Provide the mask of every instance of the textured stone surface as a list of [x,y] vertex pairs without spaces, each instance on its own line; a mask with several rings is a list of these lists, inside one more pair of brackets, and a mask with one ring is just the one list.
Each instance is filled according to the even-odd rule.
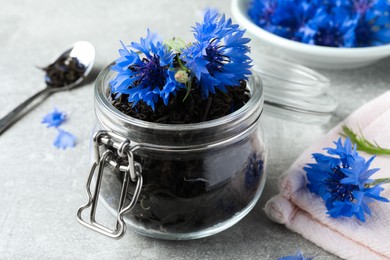
[[[299,248],[307,255],[318,255],[317,259],[337,259],[335,257],[296,234],[268,220],[263,211],[264,202],[276,193],[277,179],[307,146],[362,104],[379,95],[390,88],[390,58],[367,68],[348,71],[321,71],[333,81],[332,92],[340,104],[331,122],[323,126],[307,125],[272,118],[266,115],[262,118],[267,142],[269,146],[268,179],[263,196],[251,213],[235,226],[215,236],[193,241],[164,241],[142,237],[130,231],[119,241],[109,239],[88,230],[77,223],[75,215],[78,207],[85,202],[84,186],[89,165],[89,141],[94,121],[93,94],[93,82],[73,91],[53,95],[27,115],[0,137],[0,259],[275,259],[281,256],[294,253]],[[98,70],[116,58],[120,40],[127,42],[138,40],[149,28],[167,38],[180,35],[185,40],[191,40],[190,26],[200,19],[204,7],[215,7],[230,15],[229,2],[222,0],[173,1],[165,0],[102,1],[84,0],[52,1],[0,0],[0,80],[1,84],[0,107],[0,118],[22,101],[43,87],[43,73],[34,67],[46,65],[60,52],[75,41],[86,40],[94,44],[97,52],[96,65]],[[56,130],[45,128],[40,122],[43,116],[54,107],[67,112],[69,119],[62,127],[77,136],[78,142],[75,149],[57,150],[52,145]],[[110,215],[102,210],[102,219],[109,219]]]

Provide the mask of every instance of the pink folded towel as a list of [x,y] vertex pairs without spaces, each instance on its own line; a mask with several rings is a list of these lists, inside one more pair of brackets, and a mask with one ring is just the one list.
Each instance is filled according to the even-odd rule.
[[[338,139],[342,130],[342,125],[346,125],[357,133],[361,133],[369,140],[374,141],[386,148],[390,147],[390,90],[384,94],[366,104],[352,114],[348,118],[333,129],[324,137],[307,149],[287,171],[281,176],[279,186],[280,194],[269,200],[264,209],[271,220],[282,224],[328,251],[340,257],[348,259],[390,259],[390,204],[376,201],[370,204],[372,211],[372,216],[367,216],[366,222],[361,222],[355,218],[333,218],[329,216],[323,200],[318,196],[310,192],[306,187],[306,178],[303,168],[306,164],[315,162],[310,155],[317,152],[325,154],[324,147],[334,147],[333,141]],[[375,174],[370,178],[390,178],[390,156],[377,156],[371,165],[371,168],[382,168]],[[383,184],[382,187],[386,189],[380,194],[384,197],[390,199],[390,184]],[[368,159],[372,156],[359,151],[360,155]]]

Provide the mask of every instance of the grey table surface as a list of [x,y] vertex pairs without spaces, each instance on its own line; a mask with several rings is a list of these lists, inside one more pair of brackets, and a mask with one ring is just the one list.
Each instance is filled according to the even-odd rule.
[[[390,88],[390,59],[386,59],[368,67],[352,70],[329,71],[321,70],[332,82],[331,92],[340,104],[331,121],[324,125],[309,125],[273,118],[264,113],[262,121],[269,150],[268,179],[263,195],[253,210],[241,221],[230,229],[211,237],[190,241],[165,241],[140,236],[129,230],[121,240],[113,240],[97,234],[78,224],[76,220],[76,209],[85,202],[84,186],[89,168],[89,142],[94,122],[93,91],[93,80],[80,89],[53,95],[34,109],[0,137],[0,259],[272,259],[293,254],[300,248],[306,255],[317,255],[317,259],[338,259],[294,232],[269,220],[263,210],[265,202],[277,192],[277,179],[309,145],[360,106]],[[205,7],[216,8],[230,16],[230,2],[221,0],[174,1],[164,0],[101,1],[0,0],[0,118],[35,92],[43,88],[43,72],[35,67],[46,65],[59,53],[74,42],[80,40],[90,41],[96,48],[97,53],[95,69],[99,70],[116,58],[120,39],[125,42],[136,41],[145,34],[147,28],[159,33],[165,38],[179,36],[186,40],[191,40],[190,26],[200,19]],[[51,111],[55,107],[67,112],[69,119],[63,127],[78,137],[75,149],[59,150],[51,145],[57,131],[45,127],[40,122],[45,114]],[[102,218],[110,218],[109,213],[102,211]]]

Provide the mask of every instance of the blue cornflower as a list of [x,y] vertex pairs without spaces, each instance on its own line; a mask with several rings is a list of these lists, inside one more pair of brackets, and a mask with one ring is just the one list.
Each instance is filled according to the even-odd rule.
[[278,0],[270,0],[266,1],[252,0],[249,5],[248,14],[253,21],[258,25],[263,28],[268,25],[272,18],[278,5]]
[[333,157],[317,153],[311,154],[317,163],[308,164],[304,168],[308,182],[307,186],[310,191],[320,196],[325,202],[326,207],[330,216],[335,217],[343,216],[348,217],[356,216],[361,221],[365,222],[365,213],[371,216],[371,211],[368,205],[375,200],[389,202],[386,198],[380,196],[380,192],[384,190],[379,184],[373,185],[374,180],[369,178],[380,169],[369,169],[371,162],[375,159],[375,155],[367,161],[356,152],[356,145],[353,148],[349,138],[347,138],[343,145],[340,138],[336,143],[336,148],[325,148],[328,154],[337,156]]
[[193,43],[188,47],[184,48],[180,57],[185,62],[185,66],[190,70],[192,76],[196,77],[203,98],[208,98],[209,93],[215,93],[216,89],[226,92],[226,86],[236,86],[240,85],[240,81],[247,79],[251,72],[251,60],[247,55],[250,48],[246,45],[251,39],[243,37],[245,30],[240,30],[236,24],[232,24],[231,19],[226,19],[224,14],[219,20],[219,14],[209,10],[205,13],[204,19],[202,24],[197,23],[193,28],[194,36],[197,41]]
[[57,127],[61,125],[66,119],[66,114],[57,110],[57,108],[54,108],[53,112],[52,112],[48,114],[42,119],[41,123],[43,124],[47,124],[47,127]]
[[61,149],[65,149],[68,147],[75,147],[76,137],[70,133],[65,131],[61,129],[58,129],[58,134],[53,143],[54,146]]
[[390,44],[390,2],[386,0],[360,0],[355,2],[355,8],[360,16],[358,24],[356,30],[356,38],[358,46],[362,47],[371,46],[377,46],[386,44]]
[[255,183],[259,181],[262,174],[263,174],[263,170],[264,164],[262,159],[255,153],[253,153],[250,157],[247,164],[245,174],[245,187],[248,189],[252,187]]
[[390,2],[385,0],[292,0],[252,0],[249,5],[248,14],[254,23],[266,30],[274,34],[293,40],[315,45],[334,47],[355,47],[376,46],[390,43]]
[[296,35],[296,39],[304,43],[321,46],[338,47],[352,47],[356,46],[355,30],[357,26],[359,17],[357,14],[351,15],[347,9],[340,7],[331,8],[330,11],[328,6],[324,6],[317,9],[317,10],[313,18],[300,28]]
[[310,257],[304,257],[301,251],[299,251],[295,254],[297,255],[291,256],[287,256],[279,258],[277,259],[280,260],[311,260],[314,258]]
[[314,1],[306,0],[256,0],[252,0],[248,10],[248,14],[255,23],[264,29],[279,36],[290,39],[294,39],[297,30],[305,24],[314,14],[317,6]]
[[[174,94],[178,88],[184,87],[184,85],[176,82],[169,71],[174,61],[175,55],[164,45],[159,41],[155,41],[153,36],[148,29],[146,38],[141,38],[139,43],[133,42],[128,46],[136,51],[129,49],[122,43],[122,49],[118,50],[121,57],[116,60],[116,64],[111,69],[119,73],[110,83],[111,91],[118,97],[122,94],[128,94],[128,100],[134,106],[141,100],[151,107],[154,110],[156,104],[161,97],[166,105],[171,94]],[[143,58],[139,55],[140,52]]]

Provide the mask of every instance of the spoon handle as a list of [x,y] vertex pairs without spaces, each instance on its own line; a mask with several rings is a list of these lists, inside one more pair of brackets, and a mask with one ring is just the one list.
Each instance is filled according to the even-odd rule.
[[5,116],[1,119],[0,120],[0,135],[4,132],[13,124],[21,118],[28,112],[32,110],[30,109],[28,110],[26,109],[29,104],[37,98],[44,94],[48,95],[49,94],[51,93],[49,88],[47,86],[46,88],[38,92],[26,100],[11,111]]

